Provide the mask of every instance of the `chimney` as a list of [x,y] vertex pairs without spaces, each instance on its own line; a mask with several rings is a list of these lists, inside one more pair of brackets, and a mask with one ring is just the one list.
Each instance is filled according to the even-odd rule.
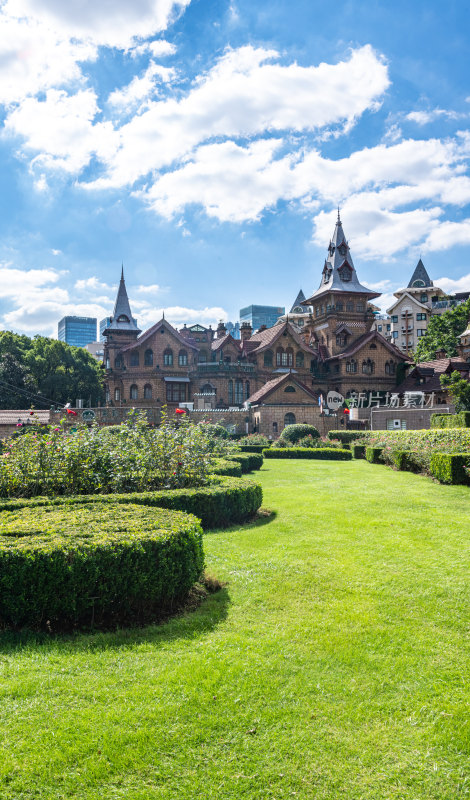
[[258,332],[261,332],[267,329],[267,325],[265,324],[263,324],[259,327]]
[[218,325],[217,330],[217,338],[219,339],[225,336],[226,334],[226,328],[224,322],[221,320]]
[[435,358],[436,360],[446,358],[447,356],[446,351],[442,349],[440,349],[435,352]]
[[240,330],[241,340],[244,341],[250,338],[252,334],[252,327],[250,323],[248,322],[243,322],[240,327]]

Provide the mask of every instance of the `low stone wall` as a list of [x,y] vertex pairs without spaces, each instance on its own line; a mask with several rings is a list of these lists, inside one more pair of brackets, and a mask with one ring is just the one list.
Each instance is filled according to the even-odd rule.
[[243,409],[195,409],[188,412],[189,417],[191,421],[197,423],[204,420],[213,424],[221,424],[226,428],[230,428],[232,433],[243,434],[251,432],[252,428],[252,415],[249,410]]

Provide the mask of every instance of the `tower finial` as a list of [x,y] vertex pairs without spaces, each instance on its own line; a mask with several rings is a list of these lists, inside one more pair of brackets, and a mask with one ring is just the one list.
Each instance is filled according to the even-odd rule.
[[340,209],[338,204],[337,211],[337,223],[340,224],[341,224],[340,213]]
[[124,281],[124,276],[123,265],[123,261],[122,263],[121,276],[121,280]]

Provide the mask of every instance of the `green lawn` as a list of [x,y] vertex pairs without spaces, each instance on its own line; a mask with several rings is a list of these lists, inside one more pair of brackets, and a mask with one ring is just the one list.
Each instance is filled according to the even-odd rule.
[[360,462],[269,462],[259,475],[264,487],[266,506],[277,514],[262,524],[209,533],[204,537],[208,570],[229,583],[226,589],[208,599],[198,611],[156,628],[51,641],[0,636],[0,800],[29,798],[101,800],[277,798],[287,798],[451,800],[470,796],[470,675],[469,488],[439,486],[429,479]]

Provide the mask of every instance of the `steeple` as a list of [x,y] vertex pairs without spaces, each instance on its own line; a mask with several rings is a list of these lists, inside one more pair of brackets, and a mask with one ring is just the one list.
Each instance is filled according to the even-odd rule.
[[432,287],[433,283],[428,274],[421,259],[420,258],[411,278],[407,288],[417,288]]
[[113,313],[108,326],[103,332],[105,336],[110,332],[116,332],[120,331],[128,333],[132,333],[137,335],[141,332],[132,316],[129,301],[125,284],[123,265],[122,265],[120,282],[117,295]]
[[302,304],[305,303],[305,296],[301,288],[290,310],[290,313],[307,313],[308,309],[303,307]]
[[378,297],[380,293],[375,292],[360,284],[356,272],[348,244],[343,230],[339,209],[333,235],[328,247],[327,257],[324,264],[320,286],[304,303],[309,304],[315,299],[329,292],[355,293],[364,295],[368,298]]

